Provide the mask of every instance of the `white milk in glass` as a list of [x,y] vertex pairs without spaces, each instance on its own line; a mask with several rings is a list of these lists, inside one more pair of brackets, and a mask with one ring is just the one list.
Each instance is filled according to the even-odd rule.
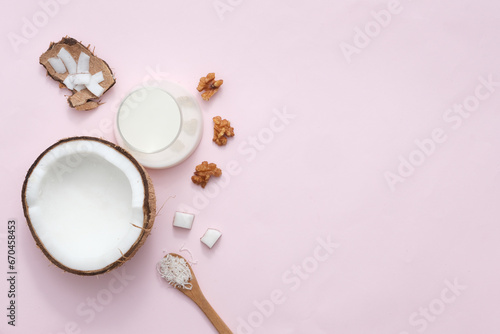
[[119,129],[124,140],[132,149],[145,153],[154,153],[165,149],[175,141],[179,134],[182,122],[182,116],[178,105],[175,99],[167,92],[159,88],[142,88],[133,92],[125,99],[120,107],[120,111],[117,120]]

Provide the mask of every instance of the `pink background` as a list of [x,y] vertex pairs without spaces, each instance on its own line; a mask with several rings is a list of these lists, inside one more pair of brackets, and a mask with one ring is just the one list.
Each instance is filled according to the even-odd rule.
[[[7,270],[6,225],[9,218],[17,219],[18,263],[17,327],[7,326],[7,281],[0,279],[0,333],[215,333],[209,322],[191,301],[156,276],[155,263],[167,252],[179,252],[191,260],[187,247],[198,262],[193,266],[205,295],[235,333],[459,334],[500,332],[499,244],[500,156],[500,91],[499,2],[491,0],[403,0],[399,2],[367,0],[315,1],[75,1],[2,1],[0,23],[2,106],[0,114],[1,192],[0,266],[3,278]],[[119,102],[130,90],[153,78],[176,81],[198,97],[205,117],[205,133],[197,152],[183,164],[168,170],[151,170],[159,206],[167,201],[147,242],[134,258],[113,273],[95,277],[80,277],[65,273],[50,263],[36,247],[23,216],[19,194],[26,171],[42,150],[61,138],[77,135],[95,135],[113,141],[112,122]],[[91,112],[78,112],[67,107],[65,93],[45,73],[37,60],[50,44],[67,34],[95,47],[95,53],[110,64],[118,82],[102,99],[105,104]],[[195,166],[205,159],[218,163],[227,177],[202,190],[189,181]],[[217,114],[233,122],[236,134],[223,149],[211,142],[211,118]],[[199,77],[213,70],[225,82],[220,92],[209,102],[202,101],[195,90]],[[197,213],[192,231],[173,229],[171,222],[175,211],[190,206]],[[224,235],[212,250],[198,240],[209,226],[221,230]],[[461,115],[448,108],[465,103],[472,112]],[[328,240],[340,246],[328,253],[317,240]],[[292,115],[287,122],[276,120],[276,112]],[[25,39],[15,48],[9,40],[14,36]],[[36,32],[23,27],[36,22]],[[387,172],[396,180],[391,190]],[[95,300],[95,309],[86,304]]]

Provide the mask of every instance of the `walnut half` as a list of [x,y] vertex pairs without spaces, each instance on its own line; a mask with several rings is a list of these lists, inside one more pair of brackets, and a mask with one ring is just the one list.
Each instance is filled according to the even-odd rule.
[[222,172],[220,168],[217,168],[217,165],[214,163],[208,163],[207,161],[203,161],[201,164],[196,166],[194,174],[192,177],[192,182],[198,185],[201,185],[202,188],[206,188],[205,187],[212,175],[213,176],[218,177],[222,175]]
[[205,77],[201,77],[197,89],[200,92],[204,91],[201,96],[202,96],[203,100],[204,100],[208,101],[218,90],[223,83],[223,80],[215,80],[215,73],[210,73]]
[[217,145],[221,146],[226,145],[228,136],[229,137],[233,137],[234,135],[234,129],[231,125],[229,121],[225,119],[221,119],[220,115],[213,118],[214,126],[214,133],[213,140]]

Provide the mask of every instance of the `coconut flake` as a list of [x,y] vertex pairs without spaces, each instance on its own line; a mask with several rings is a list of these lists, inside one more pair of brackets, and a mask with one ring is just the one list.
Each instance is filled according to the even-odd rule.
[[76,91],[80,91],[86,88],[86,86],[82,84],[81,84],[74,86],[74,88]]
[[92,76],[91,80],[96,83],[102,83],[100,82],[104,81],[104,77],[102,71],[101,71],[99,72],[98,72],[93,75]]
[[73,76],[72,75],[68,75],[63,82],[63,83],[68,89],[73,90],[74,88],[73,80]]
[[165,279],[167,282],[175,287],[190,290],[192,289],[192,284],[188,282],[192,279],[191,271],[185,259],[180,257],[168,254],[157,264],[157,270],[161,277]]
[[78,73],[73,76],[73,84],[78,85],[82,84],[85,85],[89,84],[91,79],[91,75],[87,73],[88,74],[82,73]]
[[77,72],[77,65],[71,54],[63,47],[64,48],[61,48],[57,56],[61,59],[65,66],[69,74],[73,74]]
[[89,73],[89,64],[90,56],[83,52],[81,52],[79,58],[77,68],[77,72],[80,73]]
[[192,227],[193,221],[195,216],[193,214],[181,212],[176,212],[174,217],[173,226],[174,226],[186,229],[191,229]]
[[221,232],[215,229],[208,228],[202,238],[200,239],[201,241],[202,242],[210,248],[212,248],[221,236],[222,234]]
[[103,94],[104,90],[105,89],[96,82],[92,80],[90,80],[90,83],[86,85],[86,88],[91,92],[97,97],[99,97]]
[[86,83],[86,88],[90,91],[96,96],[99,97],[103,94],[104,90],[104,88],[98,84],[103,81],[104,81],[104,77],[102,71],[99,72],[95,73],[91,78],[89,83],[87,85]]
[[56,57],[51,57],[53,58],[49,58],[48,61],[57,74],[61,74],[66,72],[66,68],[64,64],[60,58]]

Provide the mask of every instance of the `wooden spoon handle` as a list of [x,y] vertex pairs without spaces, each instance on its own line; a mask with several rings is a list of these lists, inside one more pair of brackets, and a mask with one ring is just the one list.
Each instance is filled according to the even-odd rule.
[[[185,289],[177,285],[176,288],[191,299],[201,309],[217,330],[221,334],[233,334],[232,332],[209,303],[202,292],[195,275],[191,267],[187,261],[186,262],[191,272],[192,277],[189,283],[191,284],[192,288],[190,289]],[[184,258],[179,255],[174,253],[169,254],[180,258]]]
[[195,296],[197,297],[192,299],[204,313],[214,326],[220,334],[232,334],[232,332],[212,307],[204,296],[201,292]]

